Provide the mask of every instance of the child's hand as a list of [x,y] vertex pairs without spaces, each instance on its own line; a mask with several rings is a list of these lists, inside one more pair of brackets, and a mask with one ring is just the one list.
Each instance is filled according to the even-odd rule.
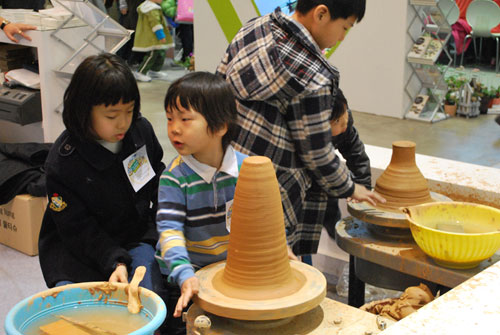
[[198,293],[199,289],[199,282],[196,276],[194,276],[184,281],[181,288],[181,295],[177,303],[173,316],[176,317],[180,317],[184,308],[186,308],[193,295]]
[[366,201],[370,203],[371,205],[376,206],[377,202],[385,203],[386,201],[382,196],[375,192],[367,190],[366,187],[360,184],[355,184],[355,188],[354,192],[351,197],[353,200],[362,201]]
[[117,266],[111,275],[108,281],[111,282],[115,282],[128,283],[128,273],[127,268],[125,264],[118,264]]
[[161,42],[159,43],[166,44],[166,38],[162,38],[160,41]]
[[289,245],[287,245],[288,257],[290,260],[294,260],[299,261],[298,257],[295,255]]

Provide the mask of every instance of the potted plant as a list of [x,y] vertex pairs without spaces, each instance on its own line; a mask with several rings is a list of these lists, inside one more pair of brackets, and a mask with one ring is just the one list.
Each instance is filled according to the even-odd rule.
[[493,95],[492,101],[492,105],[500,105],[500,85],[493,93],[492,91],[492,97]]
[[458,96],[457,98],[458,92],[456,91],[448,90],[448,91],[445,96],[444,105],[444,110],[446,114],[450,116],[455,116],[456,114],[457,108]]
[[490,103],[493,97],[492,98],[492,93],[490,89],[486,86],[484,84],[478,83],[476,87],[477,93],[478,91],[478,96],[481,98],[480,103],[479,110],[481,114],[486,114],[490,105]]
[[446,114],[450,116],[454,116],[456,115],[458,99],[458,92],[460,83],[459,82],[457,78],[453,76],[451,76],[446,79],[447,86],[448,84],[448,89],[445,96],[444,103],[444,110]]

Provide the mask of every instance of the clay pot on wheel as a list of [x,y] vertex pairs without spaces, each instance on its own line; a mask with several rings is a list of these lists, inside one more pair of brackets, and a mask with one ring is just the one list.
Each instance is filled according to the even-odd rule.
[[416,205],[432,201],[427,181],[422,174],[416,164],[415,155],[416,143],[409,141],[396,141],[392,143],[393,150],[390,164],[376,182],[375,191],[382,195],[387,201],[385,204],[379,203],[378,207],[395,211],[400,207],[404,207],[408,204]]
[[227,260],[208,265],[197,271],[196,275],[199,281],[199,293],[193,297],[194,302],[203,310],[222,317],[239,320],[275,320],[284,319],[304,313],[318,306],[326,295],[326,279],[320,271],[304,263],[288,259],[287,245],[281,195],[273,164],[269,158],[261,156],[251,156],[244,160],[240,170],[233,201],[228,248],[227,249]]

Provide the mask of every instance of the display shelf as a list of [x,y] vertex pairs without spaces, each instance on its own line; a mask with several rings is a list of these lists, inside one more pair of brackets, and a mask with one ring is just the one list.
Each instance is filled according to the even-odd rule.
[[414,65],[413,69],[420,82],[424,88],[436,88],[440,90],[446,91],[448,87],[442,72],[439,68],[435,66],[431,66],[423,64],[418,65]]
[[[130,38],[131,33],[108,15],[87,0],[53,0],[55,5],[65,10],[69,15],[54,31],[51,36],[73,52],[59,68],[55,70],[58,74],[69,77],[71,76],[79,64],[88,56],[105,52],[114,53],[122,47]],[[87,34],[82,40],[68,39],[58,33],[69,25],[75,19],[84,23],[90,28]]]
[[415,98],[409,110],[405,116],[406,119],[421,121],[426,121],[428,120],[434,122],[440,121],[446,119],[447,115],[443,112],[441,112],[442,108],[442,96],[434,92],[427,88],[422,90]]
[[[52,5],[63,7],[69,12],[68,16],[61,20],[57,20],[57,29],[48,29],[46,25],[42,26],[37,26],[37,30],[32,30],[25,32],[33,40],[21,39],[18,44],[35,48],[39,65],[40,89],[42,112],[42,121],[24,125],[17,124],[6,120],[0,120],[0,140],[4,142],[54,142],[65,128],[62,118],[63,95],[69,83],[70,78],[74,70],[85,57],[103,52],[114,52],[130,38],[130,33],[113,20],[106,14],[100,11],[86,0],[53,0]],[[14,44],[4,34],[0,34],[0,42]],[[75,27],[72,23],[76,17],[81,24]]]
[[[435,122],[447,119],[441,102],[447,88],[444,78],[446,72],[452,61],[452,57],[446,48],[447,43],[451,36],[451,26],[448,21],[448,17],[452,13],[449,11],[444,12],[440,6],[438,0],[409,0],[410,6],[414,11],[414,18],[409,22],[407,33],[413,40],[413,44],[407,55],[407,61],[411,68],[411,73],[405,86],[405,92],[413,102],[404,118],[427,122]],[[448,59],[448,64],[439,68],[436,64],[436,61],[443,52],[444,52]],[[419,20],[421,27],[418,35],[414,37],[412,33],[412,26]],[[416,78],[420,87],[412,90],[411,85]]]
[[436,7],[436,0],[410,0],[410,4],[412,5],[423,6],[432,6]]
[[419,64],[434,65],[439,56],[443,50],[444,43],[439,39],[435,37],[428,33],[426,33],[417,39],[415,43],[410,51],[407,56],[408,62]]

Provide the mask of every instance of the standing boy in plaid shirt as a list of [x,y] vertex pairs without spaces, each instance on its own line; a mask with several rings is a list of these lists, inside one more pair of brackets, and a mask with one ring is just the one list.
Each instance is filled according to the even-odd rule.
[[[335,154],[331,139],[330,117],[338,88],[339,73],[324,57],[322,51],[335,45],[344,39],[347,30],[363,18],[367,0],[298,0],[295,12],[291,17],[284,15],[279,8],[272,13],[252,20],[242,27],[230,44],[222,61],[217,70],[232,86],[237,98],[238,116],[238,135],[233,143],[236,150],[247,154],[268,156],[273,161],[280,186],[287,230],[287,238],[295,253],[299,255],[316,253],[328,197],[332,196],[341,198],[348,197],[361,201],[368,201],[373,204],[384,199],[377,194],[353,182],[348,169]],[[312,185],[319,185],[319,192],[310,195]]]

